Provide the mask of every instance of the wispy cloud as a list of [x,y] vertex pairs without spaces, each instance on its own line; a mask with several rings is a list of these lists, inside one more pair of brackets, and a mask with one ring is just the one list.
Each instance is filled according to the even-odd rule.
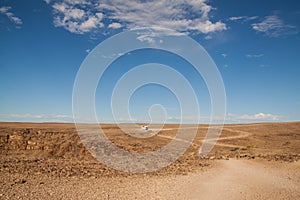
[[265,64],[261,64],[258,66],[263,68],[266,67],[270,67],[270,65]]
[[283,116],[275,115],[273,114],[260,112],[260,113],[250,115],[250,114],[239,115],[233,114],[228,114],[226,117],[226,121],[231,122],[257,122],[274,121],[281,121],[285,119],[285,117]]
[[[30,114],[0,114],[0,121],[25,122],[74,122],[73,116],[64,114],[42,114],[38,115]],[[242,115],[230,114],[232,113],[227,114],[225,119],[225,123],[240,123],[263,122],[270,122],[283,121],[287,119],[287,118],[283,116],[266,113],[261,112],[256,114],[246,114]],[[197,123],[199,118],[199,123],[209,123],[211,119],[211,116],[207,116],[193,117],[192,116],[188,117],[186,115],[184,123]],[[145,122],[149,122],[149,119],[139,119],[135,118],[131,119],[123,118],[118,118],[117,121],[121,123],[130,123],[134,122],[138,123]],[[166,123],[178,123],[181,121],[181,117],[175,116],[170,116],[166,118]],[[83,123],[98,123],[95,121],[90,119],[86,119],[82,118],[83,119],[76,119]],[[213,119],[215,123],[222,123],[223,117],[221,116],[214,116]],[[99,122],[106,123],[114,123],[114,119],[103,119],[99,118]],[[163,121],[159,117],[157,123]]]
[[203,38],[206,40],[211,40],[212,38],[212,36],[211,35],[207,35]]
[[264,54],[246,54],[245,56],[248,58],[259,58],[264,56]]
[[220,55],[224,57],[222,58],[226,58],[228,55],[224,53],[223,53]]
[[299,33],[298,32],[295,26],[287,24],[281,19],[276,15],[269,15],[271,16],[266,16],[261,22],[252,24],[252,28],[256,31],[265,34],[266,36],[273,37],[277,37],[295,34]]
[[44,0],[44,3],[45,1],[48,5],[51,1],[52,0]]
[[[274,122],[285,121],[287,118],[283,116],[260,112],[261,113],[251,114],[245,114],[239,115],[230,113],[225,116],[225,120],[224,123],[244,123],[265,122]],[[209,123],[211,119],[212,120],[216,123],[222,123],[224,118],[224,116],[213,116],[213,117],[205,115],[203,115],[198,118],[199,117],[185,117],[186,121],[187,119],[189,123],[196,123],[199,118],[199,123]],[[172,116],[174,117],[168,117],[167,119],[167,123],[177,123],[181,121],[181,117]]]
[[230,17],[229,20],[232,21],[243,23],[253,20],[254,20],[258,18],[258,16],[232,16],[234,17]]
[[168,0],[160,0],[142,1],[138,0],[134,1],[112,0],[95,1],[69,0],[64,0],[60,2],[52,3],[52,1],[47,0],[46,2],[53,7],[54,21],[55,26],[64,28],[71,32],[80,34],[97,30],[106,27],[110,29],[116,29],[120,28],[129,29],[145,27],[156,27],[169,29],[184,33],[212,33],[218,31],[222,31],[227,29],[226,24],[220,21],[212,21],[209,16],[209,14],[212,8],[205,0],[193,0],[189,1],[183,0],[172,1]]
[[35,122],[73,122],[73,116],[69,115],[62,114],[58,114],[54,115],[55,114],[50,115],[42,114],[37,115],[31,114],[0,114],[0,121],[16,121]]
[[21,25],[23,23],[21,19],[19,17],[15,16],[16,15],[12,12],[11,11],[12,7],[8,6],[4,6],[0,7],[0,14],[6,15],[10,21],[11,21],[15,24],[17,25]]

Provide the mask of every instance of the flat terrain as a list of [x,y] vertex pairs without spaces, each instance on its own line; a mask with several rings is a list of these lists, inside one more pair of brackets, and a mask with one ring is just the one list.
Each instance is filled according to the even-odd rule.
[[[0,126],[0,199],[32,199],[36,198],[51,199],[84,199],[191,199],[300,199],[300,123],[274,123],[225,125],[217,144],[207,156],[199,158],[199,149],[205,136],[208,125],[188,125],[182,130],[187,135],[194,129],[198,133],[189,148],[177,161],[162,169],[154,172],[138,174],[116,171],[98,162],[84,146],[77,134],[74,124],[44,123],[2,123]],[[136,138],[126,134],[115,125],[109,124],[101,124],[102,128],[107,137],[117,146],[127,151],[138,153],[143,153],[155,151],[168,144],[175,136],[178,130],[178,125],[166,125],[159,131],[157,126],[150,126],[149,131],[142,131],[137,127],[128,126],[128,130],[133,134],[140,135],[144,134],[145,138]],[[93,145],[97,148],[105,146],[101,141],[94,141]],[[111,155],[113,160],[114,152],[107,150],[106,154]],[[177,142],[187,142],[182,139]],[[91,138],[94,135],[86,135]]]

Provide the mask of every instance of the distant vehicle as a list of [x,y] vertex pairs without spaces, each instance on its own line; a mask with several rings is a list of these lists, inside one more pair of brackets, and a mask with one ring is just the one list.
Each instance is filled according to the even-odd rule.
[[150,128],[147,126],[141,126],[141,129],[144,130],[148,130]]

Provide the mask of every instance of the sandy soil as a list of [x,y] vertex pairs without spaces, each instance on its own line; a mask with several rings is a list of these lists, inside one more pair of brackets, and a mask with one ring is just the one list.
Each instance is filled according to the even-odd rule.
[[[199,158],[198,151],[207,130],[207,125],[194,126],[185,129],[187,135],[191,129],[198,128],[198,133],[190,147],[178,160],[167,167],[153,173],[137,174],[130,174],[113,170],[95,160],[82,144],[73,124],[44,123],[40,124],[28,123],[0,123],[0,199],[300,199],[300,123],[277,123],[234,125],[225,125],[220,138],[212,152],[204,158]],[[123,133],[116,125],[107,124],[102,126],[108,138],[121,148],[133,152],[141,153],[155,150],[167,144],[175,136],[178,125],[167,125],[157,134],[149,138],[133,138]],[[100,145],[95,141],[95,146]],[[153,133],[150,128],[149,134]]]

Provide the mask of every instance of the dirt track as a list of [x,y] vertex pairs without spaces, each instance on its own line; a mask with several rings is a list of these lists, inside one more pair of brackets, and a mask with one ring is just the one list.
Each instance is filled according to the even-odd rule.
[[[231,199],[235,200],[242,199],[299,199],[300,195],[300,164],[299,162],[288,165],[275,163],[264,163],[246,160],[231,160],[227,161],[218,161],[217,166],[205,173],[201,174],[191,174],[186,189],[184,189],[188,195],[188,199]],[[205,181],[198,181],[203,180]]]
[[[242,148],[244,147],[239,145],[234,145],[222,143],[220,141],[224,140],[237,139],[249,137],[252,134],[249,132],[243,131],[231,129],[232,128],[223,128],[223,130],[230,131],[232,133],[236,133],[239,135],[232,136],[228,136],[220,137],[216,140],[219,142],[214,145],[225,147]],[[162,135],[158,135],[158,137],[160,137],[170,139],[174,140],[173,139],[184,142],[188,142],[188,143],[190,142],[182,139],[175,139],[174,137],[170,136]],[[165,128],[167,129],[162,129],[162,131],[176,130],[179,128]],[[195,129],[195,127],[190,127],[188,128],[184,128],[187,129]],[[202,143],[203,141],[205,139],[202,139]],[[196,128],[198,128],[197,126]],[[206,130],[206,127],[205,128]]]

